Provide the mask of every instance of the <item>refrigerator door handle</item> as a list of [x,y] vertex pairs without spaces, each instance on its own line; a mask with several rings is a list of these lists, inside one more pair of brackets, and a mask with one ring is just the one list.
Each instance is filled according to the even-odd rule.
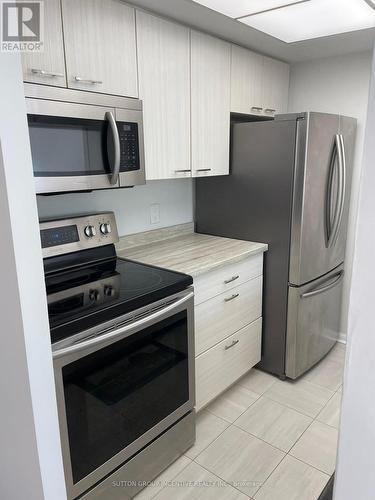
[[330,246],[334,245],[337,239],[343,215],[345,203],[346,179],[346,158],[344,142],[343,135],[339,133],[338,138],[339,145],[338,146],[339,174],[339,190],[338,205],[337,218],[334,223],[330,240]]
[[[328,179],[326,195],[325,212],[326,240],[326,248],[331,247],[334,240],[334,237],[337,232],[338,227],[342,193],[342,182],[343,178],[342,173],[343,172],[342,165],[342,153],[340,135],[336,133],[335,137],[333,147],[328,175]],[[333,218],[332,215],[332,199],[334,186],[333,181],[336,162],[338,162],[338,192],[335,203]]]
[[332,277],[337,278],[335,279],[327,285],[323,286],[323,287],[312,290],[312,291],[301,294],[301,298],[308,298],[325,292],[329,290],[339,284],[342,280],[344,276],[344,271],[341,271]]

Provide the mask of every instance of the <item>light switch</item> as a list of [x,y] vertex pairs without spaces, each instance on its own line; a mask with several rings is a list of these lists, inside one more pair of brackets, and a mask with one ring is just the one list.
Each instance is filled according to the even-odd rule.
[[150,220],[151,224],[156,224],[160,222],[160,205],[157,203],[150,205]]

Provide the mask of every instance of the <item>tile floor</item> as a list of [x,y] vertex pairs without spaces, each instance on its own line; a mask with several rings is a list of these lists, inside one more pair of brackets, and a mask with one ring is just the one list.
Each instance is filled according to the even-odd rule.
[[324,360],[296,382],[283,382],[266,373],[253,369],[232,387],[197,415],[197,439],[195,445],[158,477],[154,483],[137,495],[136,500],[211,500],[317,500],[335,468],[336,451],[340,413],[342,382],[345,354],[345,345],[337,344]]

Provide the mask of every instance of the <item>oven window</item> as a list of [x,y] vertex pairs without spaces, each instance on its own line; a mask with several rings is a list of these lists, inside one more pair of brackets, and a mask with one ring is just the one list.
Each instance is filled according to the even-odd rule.
[[73,480],[76,483],[119,452],[189,400],[188,343],[187,312],[183,311],[144,330],[84,357],[66,366],[62,369]]
[[110,173],[107,149],[107,142],[108,122],[104,120],[95,120],[35,115],[28,115],[28,120],[34,175],[40,177],[75,176],[98,175]]

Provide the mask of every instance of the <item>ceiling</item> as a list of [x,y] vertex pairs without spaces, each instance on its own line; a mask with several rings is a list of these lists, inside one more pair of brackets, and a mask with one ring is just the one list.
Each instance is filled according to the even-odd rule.
[[286,43],[280,40],[201,5],[189,0],[131,0],[131,4],[154,12],[182,23],[249,48],[261,53],[272,56],[291,63],[320,58],[372,50],[375,39],[375,28],[367,29],[292,43]]

